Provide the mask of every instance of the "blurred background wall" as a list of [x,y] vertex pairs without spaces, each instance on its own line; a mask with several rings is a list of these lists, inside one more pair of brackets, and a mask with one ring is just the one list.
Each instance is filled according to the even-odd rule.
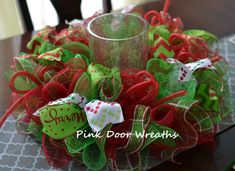
[[23,25],[21,21],[21,15],[18,7],[17,0],[0,0],[0,39],[4,39],[5,38],[23,33],[24,29]]
[[[0,0],[0,39],[4,39],[13,36],[21,34],[25,31],[23,22],[22,21],[21,12],[18,4],[18,0]],[[34,28],[36,30],[37,30],[41,29],[47,25],[54,26],[58,24],[58,17],[56,12],[50,0],[26,0],[29,10]],[[95,12],[101,9],[102,9],[102,0],[82,0],[82,2],[81,9],[83,18],[86,18],[90,16]],[[132,4],[136,5],[137,4],[148,0],[112,0],[112,6],[113,10],[117,10],[129,5]]]

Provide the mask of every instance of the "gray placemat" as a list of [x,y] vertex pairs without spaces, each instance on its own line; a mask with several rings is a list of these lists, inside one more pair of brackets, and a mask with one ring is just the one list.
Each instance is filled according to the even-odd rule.
[[[230,67],[230,77],[229,81],[230,89],[232,94],[233,110],[234,112],[235,110],[235,41],[233,41],[235,38],[235,34],[234,34],[227,37],[220,39],[218,46],[219,46],[219,52],[222,56],[226,58],[229,63]],[[233,111],[233,113],[226,117],[221,123],[218,128],[218,131],[221,131],[227,128],[235,123],[235,114]]]
[[[9,118],[5,123],[0,132],[0,171],[57,171],[61,170],[66,171],[75,171],[80,170],[78,171],[88,170],[83,166],[77,166],[76,162],[71,162],[67,168],[61,169],[55,169],[49,166],[42,151],[40,143],[37,143],[34,138],[18,134],[15,128],[15,122],[13,118]],[[231,36],[227,37],[220,40],[219,43],[220,54],[228,60],[230,64],[231,76],[229,82],[232,92],[233,100],[233,104],[235,104],[235,44],[232,43],[231,38],[235,36],[235,34]],[[219,126],[219,130],[222,130],[233,124],[235,120],[234,113],[223,120],[223,121]],[[146,161],[146,166],[142,170],[146,170],[150,167]],[[145,160],[151,163],[152,158],[150,157]],[[233,105],[233,106],[235,110],[235,105]]]

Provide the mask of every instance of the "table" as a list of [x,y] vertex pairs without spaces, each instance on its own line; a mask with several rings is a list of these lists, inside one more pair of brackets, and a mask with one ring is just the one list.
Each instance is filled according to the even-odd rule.
[[[216,34],[220,37],[220,53],[228,59],[231,65],[231,76],[230,83],[232,91],[233,99],[235,99],[235,45],[230,43],[228,39],[232,33],[235,33],[235,24],[229,24],[235,21],[235,15],[233,14],[235,10],[235,0],[206,0],[208,1],[200,0],[195,1],[191,0],[177,0],[172,2],[170,9],[171,14],[175,16],[181,16],[185,24],[186,28],[202,28]],[[217,146],[212,150],[205,147],[199,146],[179,154],[175,159],[183,164],[179,165],[169,162],[165,162],[150,170],[164,170],[169,171],[173,170],[202,171],[206,170],[217,171],[224,170],[231,162],[235,160],[235,127],[232,126],[234,116],[232,115],[228,120],[229,124],[222,127],[223,131],[216,136]],[[40,148],[40,144],[36,143],[34,139],[17,134],[14,125],[14,120],[9,119],[0,131],[0,171],[17,170],[55,170],[48,166]],[[8,87],[8,83],[3,76],[3,71],[6,71],[10,67],[11,61],[13,56],[17,56],[20,51],[24,51],[26,50],[25,46],[32,36],[32,32],[28,32],[28,33],[0,41],[0,106],[0,116],[6,110],[10,102],[10,91]],[[136,9],[144,11],[152,9],[161,9],[163,2],[150,2],[137,7]],[[70,166],[64,170],[77,170],[77,166],[72,162]],[[83,167],[78,169],[81,170],[87,170]]]

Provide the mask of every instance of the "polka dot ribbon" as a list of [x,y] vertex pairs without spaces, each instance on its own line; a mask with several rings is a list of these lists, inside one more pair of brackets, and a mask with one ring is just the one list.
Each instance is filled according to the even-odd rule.
[[121,107],[119,103],[113,102],[105,102],[98,100],[93,100],[85,105],[85,107],[84,107],[88,122],[90,126],[93,130],[97,132],[101,131],[104,127],[110,123],[114,124],[121,123],[125,120],[124,119]]
[[[88,103],[86,97],[82,96],[77,93],[73,93],[68,96],[64,98],[61,98],[55,101],[50,102],[46,105],[36,111],[33,115],[35,116],[39,116],[43,125],[43,132],[51,137],[56,139],[60,139],[72,134],[85,125],[87,120],[91,128],[96,132],[101,131],[104,127],[110,123],[114,124],[119,123],[123,123],[124,119],[121,107],[119,103],[113,102],[105,102],[98,100],[94,100]],[[84,108],[85,112],[82,110]]]
[[77,93],[73,93],[68,96],[69,97],[59,99],[55,101],[49,103],[49,105],[59,105],[65,103],[73,103],[78,104],[79,107],[83,108],[87,102],[87,101],[86,97],[82,96]]
[[200,60],[199,60],[196,62],[188,63],[184,65],[185,64],[183,64],[179,61],[175,59],[169,58],[165,61],[169,61],[167,62],[175,64],[180,64],[180,67],[178,75],[178,82],[186,82],[191,80],[192,78],[193,71],[194,73],[197,69],[204,68],[211,69],[215,69],[215,68],[212,64],[211,60],[207,58]]

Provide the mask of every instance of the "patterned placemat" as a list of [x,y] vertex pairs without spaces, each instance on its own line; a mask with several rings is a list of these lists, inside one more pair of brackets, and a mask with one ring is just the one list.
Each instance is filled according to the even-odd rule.
[[[234,112],[235,110],[235,40],[235,34],[234,34],[227,37],[220,39],[218,46],[219,48],[219,52],[222,56],[226,58],[229,63],[230,67],[230,76],[229,83],[232,95],[233,109]],[[221,131],[227,128],[235,123],[235,114],[233,111],[233,113],[224,119],[219,126],[218,132],[219,131]]]
[[[73,171],[77,170],[82,171],[88,170],[83,166],[79,166],[74,162],[70,163],[69,167],[62,169],[55,169],[49,166],[42,151],[40,143],[36,142],[34,138],[18,134],[15,128],[15,122],[13,118],[9,118],[5,123],[0,132],[0,171],[63,171]],[[229,83],[232,91],[233,100],[233,104],[235,104],[235,45],[233,42],[235,35],[230,36],[220,40],[219,43],[220,54],[226,58],[230,62],[231,75]],[[234,114],[232,114],[226,118],[219,127],[220,131],[230,126],[234,123],[235,119]],[[145,166],[142,170],[147,170],[151,166],[147,163],[152,163],[152,158],[150,157],[146,159]],[[235,105],[233,105],[233,106],[235,110]]]

